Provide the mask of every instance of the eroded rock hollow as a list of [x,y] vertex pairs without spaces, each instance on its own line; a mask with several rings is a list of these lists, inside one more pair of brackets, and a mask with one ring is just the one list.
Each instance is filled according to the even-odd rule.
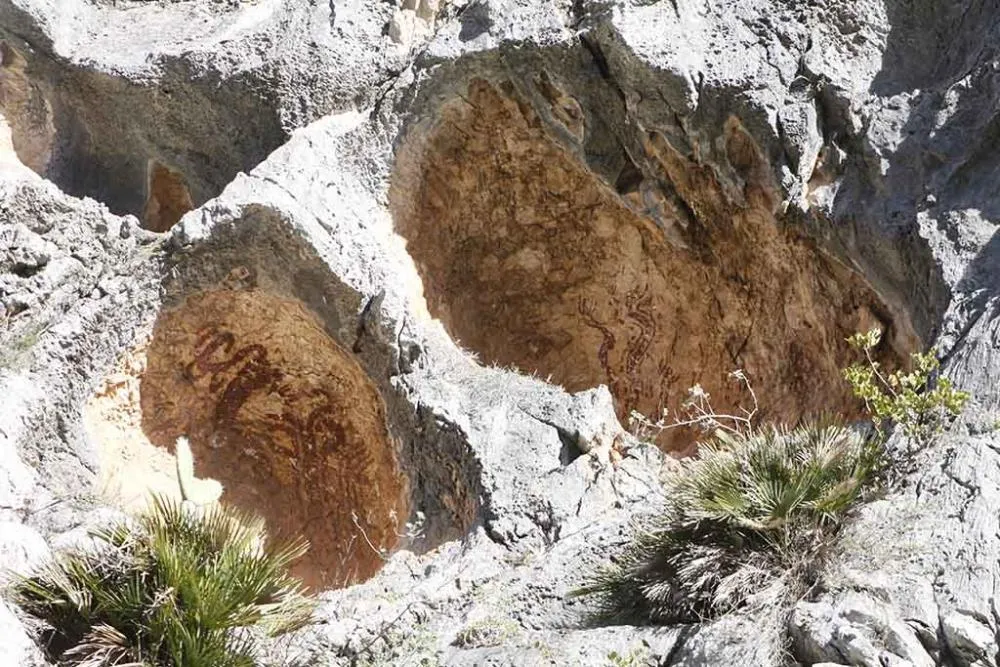
[[[538,114],[508,85],[473,80],[465,95],[442,106],[436,119],[416,126],[400,151],[391,198],[396,224],[421,272],[429,308],[462,345],[479,354],[483,361],[538,374],[575,391],[607,383],[623,420],[633,411],[657,417],[665,407],[674,417],[692,385],[702,384],[717,411],[729,413],[752,405],[752,397],[729,374],[743,368],[756,391],[762,418],[793,422],[804,416],[828,411],[852,415],[858,409],[839,373],[854,358],[844,339],[854,332],[877,326],[890,331],[890,342],[879,353],[892,365],[915,338],[895,329],[889,311],[862,277],[780,222],[769,166],[734,116],[720,131],[728,159],[746,182],[738,206],[729,202],[711,169],[678,154],[661,134],[649,131],[644,138],[645,158],[658,166],[660,182],[653,187],[634,167],[620,177],[617,190],[600,180],[568,149],[551,138]],[[690,448],[691,433],[672,432],[660,437],[662,446],[674,450]],[[578,136],[585,132],[583,116],[574,117]],[[655,206],[656,216],[641,214]]]
[[287,138],[273,104],[261,90],[218,83],[217,72],[202,78],[185,68],[173,69],[167,64],[165,78],[154,83],[149,79],[125,85],[117,78],[82,67],[64,69],[61,60],[39,56],[29,42],[14,36],[0,41],[0,115],[11,130],[11,146],[3,149],[14,154],[21,163],[76,196],[88,196],[104,203],[114,214],[134,214],[149,231],[162,232],[170,228],[184,213],[218,195],[237,173],[249,170]]
[[263,515],[273,534],[308,537],[312,548],[295,572],[315,588],[342,586],[369,578],[382,566],[381,550],[392,550],[409,514],[406,478],[400,471],[386,425],[385,405],[373,384],[353,357],[326,334],[317,319],[294,300],[276,297],[261,290],[218,290],[191,295],[180,306],[160,314],[147,355],[147,368],[141,384],[142,429],[153,443],[169,450],[181,434],[190,438],[199,476],[217,479],[226,487],[222,500]]
[[[607,665],[609,661],[696,666],[814,664],[986,665],[996,663],[1000,495],[999,208],[996,194],[1000,11],[985,1],[537,2],[319,2],[0,0],[0,561],[0,573],[25,572],[107,522],[107,510],[134,510],[152,491],[180,495],[172,452],[178,435],[192,439],[198,476],[225,484],[223,500],[264,515],[274,533],[305,534],[313,550],[297,572],[317,589],[369,580],[323,596],[316,625],[280,642],[267,664],[295,664]],[[889,369],[917,348],[937,351],[942,375],[973,396],[964,414],[924,447],[893,435],[892,485],[844,521],[795,609],[772,613],[756,603],[708,624],[588,627],[589,600],[567,595],[626,548],[635,521],[662,506],[664,456],[618,429],[632,411],[675,417],[689,387],[700,382],[720,413],[749,407],[750,397],[728,373],[743,368],[760,401],[759,421],[787,421],[818,411],[857,415],[839,370],[855,358],[843,339],[875,325],[887,330],[878,357]],[[0,664],[46,666],[45,641],[7,599],[0,599]],[[695,433],[675,431],[659,445],[686,454]]]

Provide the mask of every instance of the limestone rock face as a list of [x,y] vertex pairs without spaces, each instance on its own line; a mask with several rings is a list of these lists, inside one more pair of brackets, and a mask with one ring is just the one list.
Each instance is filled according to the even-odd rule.
[[[314,548],[298,573],[323,593],[322,623],[272,647],[272,664],[606,665],[613,653],[638,665],[779,665],[783,640],[802,664],[997,665],[1000,468],[997,308],[997,71],[1000,6],[983,0],[937,3],[901,0],[581,2],[522,0],[435,2],[0,0],[0,527],[0,567],[26,567],[119,508],[140,506],[150,491],[177,495],[172,447],[178,436],[190,438],[198,477],[222,482],[225,501],[262,513],[275,530],[307,534]],[[879,358],[890,367],[917,349],[936,344],[950,376],[976,398],[967,415],[919,458],[890,495],[865,507],[846,531],[819,588],[786,619],[733,618],[692,628],[588,628],[584,601],[565,596],[623,542],[632,518],[657,508],[664,453],[691,453],[694,433],[673,431],[652,446],[638,443],[621,428],[632,412],[674,411],[698,383],[722,412],[751,406],[731,371],[751,377],[763,418],[790,421],[821,409],[857,414],[838,372],[851,359],[844,337],[877,325],[888,331]],[[0,663],[38,661],[14,613],[0,606]]]
[[4,640],[0,646],[0,664],[27,667],[43,667],[46,663],[41,651],[37,646],[18,618],[5,602],[0,602],[0,629],[3,633]]

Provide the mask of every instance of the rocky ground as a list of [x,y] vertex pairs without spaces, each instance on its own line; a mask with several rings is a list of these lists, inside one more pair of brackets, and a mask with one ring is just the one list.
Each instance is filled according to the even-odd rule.
[[[336,3],[317,0],[177,1],[0,0],[0,567],[24,572],[152,488],[169,493],[173,439],[190,436],[200,474],[223,482],[227,500],[263,513],[274,527],[308,535],[315,549],[299,573],[322,592],[321,623],[271,646],[270,663],[307,665],[928,665],[997,666],[1000,461],[995,229],[1000,6],[993,0],[959,0],[946,6],[918,0],[575,2],[516,1]],[[740,367],[755,381],[766,418],[790,421],[815,410],[853,411],[838,371],[850,358],[844,337],[878,324],[889,332],[880,354],[889,363],[927,345],[939,348],[947,374],[975,398],[965,417],[918,457],[887,496],[860,509],[812,591],[787,618],[740,617],[683,627],[590,627],[585,602],[566,595],[623,542],[634,517],[656,509],[666,452],[690,451],[690,432],[642,445],[620,428],[631,410],[677,409],[687,387],[700,382],[727,409],[743,398],[726,375]],[[0,604],[0,665],[45,664],[16,610]]]

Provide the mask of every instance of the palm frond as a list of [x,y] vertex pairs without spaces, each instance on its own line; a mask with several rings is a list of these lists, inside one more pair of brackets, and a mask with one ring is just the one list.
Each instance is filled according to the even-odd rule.
[[249,667],[254,664],[255,634],[241,629],[257,627],[271,636],[292,631],[310,623],[315,604],[300,582],[288,574],[288,567],[304,554],[309,544],[303,540],[271,541],[262,518],[223,506],[194,511],[170,499],[155,498],[148,511],[132,519],[94,531],[95,545],[60,556],[38,574],[18,579],[13,588],[17,602],[28,612],[48,622],[60,636],[51,657],[87,667],[125,664],[180,667]]
[[599,571],[575,594],[591,596],[596,601],[597,620],[616,622],[676,622],[716,615],[745,604],[761,591],[784,587],[787,574],[818,553],[823,540],[833,531],[874,478],[881,449],[856,431],[834,420],[825,419],[793,427],[769,426],[748,434],[718,433],[699,447],[699,458],[686,460],[667,480],[667,503],[662,515],[637,530],[630,545],[616,557],[616,563]]

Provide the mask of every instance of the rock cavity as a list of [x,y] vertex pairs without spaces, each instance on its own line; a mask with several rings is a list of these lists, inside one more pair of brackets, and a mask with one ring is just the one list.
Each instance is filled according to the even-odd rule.
[[[353,356],[327,335],[318,319],[294,299],[281,298],[258,289],[239,291],[222,289],[192,294],[176,307],[160,313],[138,371],[142,373],[136,398],[134,382],[129,394],[138,406],[141,438],[153,452],[135,457],[135,465],[115,473],[120,480],[145,473],[143,465],[154,465],[182,434],[190,438],[198,477],[216,479],[226,487],[221,501],[263,515],[273,535],[307,537],[312,548],[293,571],[314,589],[339,587],[368,579],[381,568],[384,554],[396,547],[409,513],[408,480],[400,469],[386,423],[386,410],[379,392]],[[163,487],[162,482],[144,485],[153,491]]]
[[[412,128],[400,149],[391,192],[394,219],[423,278],[428,307],[459,343],[480,355],[482,361],[540,374],[574,392],[603,383],[611,388],[620,418],[634,411],[656,416],[665,408],[675,415],[693,385],[702,384],[717,411],[728,413],[752,405],[751,398],[729,374],[743,368],[759,398],[761,418],[793,422],[806,415],[827,411],[852,415],[858,408],[839,372],[855,358],[844,340],[853,332],[878,326],[889,331],[879,358],[893,366],[916,340],[909,332],[897,331],[888,309],[860,275],[818,249],[814,242],[779,222],[777,199],[766,160],[734,116],[721,131],[728,161],[744,181],[739,204],[731,203],[711,168],[677,152],[660,133],[649,131],[643,136],[644,160],[659,169],[660,187],[678,196],[659,199],[656,218],[639,213],[650,204],[638,170],[615,190],[595,176],[573,152],[551,138],[537,112],[516,95],[512,85],[473,80],[465,95],[444,104],[433,118]],[[661,436],[661,446],[674,451],[689,451],[692,434],[673,431]]]

